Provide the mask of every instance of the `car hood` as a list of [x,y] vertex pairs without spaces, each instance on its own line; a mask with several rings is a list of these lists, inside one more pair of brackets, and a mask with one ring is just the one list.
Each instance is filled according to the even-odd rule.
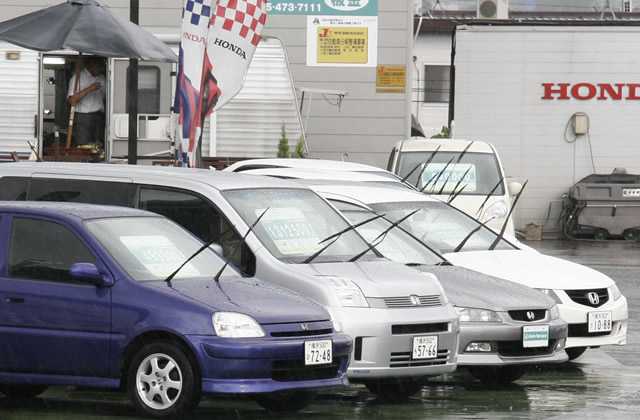
[[430,274],[420,272],[409,268],[401,264],[383,260],[376,261],[363,261],[352,263],[319,263],[296,266],[306,274],[316,277],[320,280],[329,277],[350,281],[356,284],[367,298],[377,298],[418,295],[422,296],[429,295],[442,295],[442,289],[436,277]]
[[486,274],[525,285],[530,287],[542,289],[575,290],[595,288],[607,288],[614,284],[613,280],[605,275],[588,267],[539,253],[515,250],[502,250],[498,251],[479,251],[451,253],[444,256],[455,265],[460,266]]
[[481,309],[485,309],[502,312],[511,310],[550,309],[555,305],[554,301],[542,293],[531,288],[515,283],[467,269],[462,267],[450,266],[419,266],[418,269],[423,272],[428,272],[437,276],[450,301],[454,306]]
[[172,288],[174,292],[197,301],[211,307],[215,311],[239,312],[251,316],[261,324],[292,323],[330,320],[330,316],[324,308],[294,293],[284,289],[278,288],[253,278],[234,278],[224,277],[217,286],[216,281],[189,280],[174,281]]

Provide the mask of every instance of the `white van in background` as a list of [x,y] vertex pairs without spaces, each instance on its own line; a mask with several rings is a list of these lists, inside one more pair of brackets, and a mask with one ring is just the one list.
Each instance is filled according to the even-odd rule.
[[[523,189],[521,183],[508,181],[498,154],[492,145],[484,142],[463,140],[413,138],[397,143],[391,153],[387,169],[403,178],[408,176],[407,181],[426,193],[442,200],[447,201],[459,192],[451,204],[482,222],[489,221],[487,225],[497,231],[502,229],[511,208],[511,199]],[[506,234],[510,236],[516,235],[512,217],[507,224]]]

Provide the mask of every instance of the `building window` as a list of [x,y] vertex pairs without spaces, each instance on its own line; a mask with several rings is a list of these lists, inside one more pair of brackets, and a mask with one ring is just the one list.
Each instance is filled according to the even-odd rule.
[[425,102],[430,103],[448,103],[450,94],[450,66],[444,65],[425,65]]
[[139,68],[138,83],[138,110],[139,114],[160,114],[161,106],[161,94],[160,90],[161,78],[161,72],[159,67],[150,65],[141,65]]

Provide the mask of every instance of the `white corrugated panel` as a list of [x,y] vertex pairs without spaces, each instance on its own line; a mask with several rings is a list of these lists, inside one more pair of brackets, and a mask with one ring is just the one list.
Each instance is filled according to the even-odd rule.
[[[243,88],[239,95],[217,113],[217,151],[210,156],[235,157],[276,157],[282,127],[284,123],[292,152],[302,133],[294,90],[292,85],[285,52],[280,41],[271,37],[262,41],[256,52]],[[207,138],[203,143],[203,156],[209,156],[209,143]],[[204,132],[208,135],[208,129]]]
[[[27,141],[34,141],[34,127],[38,104],[38,53],[5,43],[0,43],[0,152],[30,153]],[[19,60],[7,60],[7,52],[20,52]]]

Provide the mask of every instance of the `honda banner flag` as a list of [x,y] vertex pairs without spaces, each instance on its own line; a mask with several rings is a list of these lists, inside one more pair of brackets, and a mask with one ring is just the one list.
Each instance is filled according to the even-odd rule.
[[194,167],[196,163],[196,152],[202,137],[202,130],[206,117],[229,102],[241,89],[256,48],[260,41],[262,30],[267,21],[266,0],[186,0],[184,9],[176,103],[182,138],[180,156],[182,161]]

